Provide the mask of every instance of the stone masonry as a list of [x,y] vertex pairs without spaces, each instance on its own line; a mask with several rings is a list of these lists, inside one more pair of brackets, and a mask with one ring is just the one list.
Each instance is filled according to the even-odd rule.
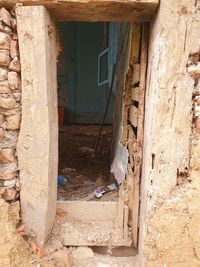
[[21,116],[21,88],[20,71],[21,69],[19,57],[18,42],[16,22],[15,11],[8,11],[4,8],[0,8],[0,13],[0,195],[5,201],[12,202],[18,199],[20,187],[18,169],[18,165],[16,152],[16,148],[19,131]]

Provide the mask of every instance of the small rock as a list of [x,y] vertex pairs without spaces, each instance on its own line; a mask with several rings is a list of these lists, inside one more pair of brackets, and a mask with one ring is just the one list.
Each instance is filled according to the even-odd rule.
[[[19,131],[8,130],[4,130],[4,140],[5,141],[1,142],[1,148],[11,148],[16,147],[19,133],[17,132]],[[4,124],[2,128],[5,129],[6,127],[6,122],[4,122]]]
[[13,149],[0,149],[0,162],[2,163],[6,163],[13,162],[15,159],[15,150]]
[[10,49],[10,45],[11,39],[10,35],[6,34],[7,33],[0,32],[0,49],[4,50],[8,50]]
[[12,188],[8,188],[10,189],[6,189],[4,193],[2,194],[2,198],[6,201],[11,201],[16,199],[18,195],[18,191],[17,193],[16,189]]
[[15,178],[17,175],[17,163],[15,162],[11,163],[0,163],[0,180],[9,180]]
[[55,266],[58,267],[69,267],[73,266],[72,263],[72,261],[70,253],[65,249],[61,250],[59,250],[53,253],[52,256],[55,262]]
[[6,189],[4,187],[0,187],[0,195],[2,195],[5,191]]
[[11,71],[8,73],[8,79],[9,85],[12,91],[13,90],[18,90],[20,87],[20,77],[17,72]]
[[192,65],[188,67],[188,71],[189,75],[190,75],[194,78],[196,78],[200,77],[200,63],[196,64],[198,65]]
[[21,70],[21,65],[19,60],[18,57],[15,57],[11,62],[9,66],[9,68],[11,71],[20,72]]
[[11,61],[10,54],[9,56],[9,51],[7,50],[0,50],[0,66],[7,67],[10,65]]
[[18,114],[16,114],[12,116],[7,117],[7,121],[6,128],[9,130],[18,130],[20,127],[21,116],[18,112]]
[[0,94],[9,94],[11,92],[10,89],[8,81],[7,80],[5,81],[0,82]]
[[17,40],[11,40],[10,45],[10,54],[12,59],[16,57],[19,57],[18,42]]
[[13,25],[11,23],[12,17],[8,11],[4,8],[1,8],[0,11],[0,17],[5,24],[10,27]]
[[0,116],[0,126],[2,126],[5,120],[4,121],[4,117],[1,113]]
[[15,33],[14,32],[12,36],[13,40],[18,40],[18,35]]
[[16,184],[16,179],[10,179],[12,180],[8,180],[4,181],[4,186],[10,188],[14,187]]
[[14,91],[13,96],[16,101],[17,102],[21,102],[21,93],[17,92],[15,92]]
[[195,120],[195,127],[198,133],[200,133],[200,117],[196,117]]
[[7,34],[11,34],[12,33],[12,29],[9,27],[4,25],[2,21],[0,19],[0,32],[7,33]]
[[3,128],[0,128],[0,141],[2,141],[4,137],[4,132]]
[[18,190],[19,192],[20,188],[20,183],[18,179],[14,180],[16,181],[16,190]]
[[12,18],[11,23],[12,29],[16,29],[17,27],[17,22],[15,18]]
[[8,79],[8,71],[5,69],[4,68],[0,68],[0,81],[4,81]]
[[73,251],[72,252],[73,259],[77,260],[78,261],[86,260],[87,259],[92,258],[94,257],[94,253],[91,248],[85,247],[80,247],[78,248]]
[[0,97],[0,107],[6,109],[14,109],[16,105],[16,101],[12,98],[6,98]]

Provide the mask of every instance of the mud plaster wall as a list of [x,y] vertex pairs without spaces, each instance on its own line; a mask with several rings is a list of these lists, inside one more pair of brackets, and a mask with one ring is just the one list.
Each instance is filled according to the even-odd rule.
[[140,229],[140,253],[142,257],[144,266],[182,266],[200,266],[200,230],[199,226],[200,216],[200,155],[198,99],[199,95],[199,65],[200,37],[199,33],[200,25],[200,3],[196,1],[179,0],[175,1],[171,0],[167,1],[161,0],[159,9],[151,25],[149,55],[149,66],[148,70],[145,118],[145,136],[142,183],[140,220],[143,225]]
[[20,72],[21,68],[19,58],[17,29],[15,13],[14,11],[8,12],[5,8],[1,8],[0,11],[0,197],[9,202],[17,200],[19,196],[19,190],[20,186],[18,176],[18,166],[16,149],[21,117],[21,91]]

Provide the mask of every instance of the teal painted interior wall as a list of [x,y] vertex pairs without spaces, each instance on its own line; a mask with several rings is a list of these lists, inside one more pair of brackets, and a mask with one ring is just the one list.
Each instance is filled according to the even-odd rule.
[[[97,82],[98,78],[98,56],[105,48],[105,40],[104,23],[99,23],[72,22],[68,23],[62,23],[58,25],[60,33],[62,48],[62,52],[58,66],[58,86],[65,88],[64,93],[66,97],[66,110],[65,123],[77,123],[96,124],[100,123],[103,111],[104,111],[108,93],[108,85],[98,86]],[[113,115],[114,93],[113,93],[108,115],[106,119],[106,123],[112,123]]]

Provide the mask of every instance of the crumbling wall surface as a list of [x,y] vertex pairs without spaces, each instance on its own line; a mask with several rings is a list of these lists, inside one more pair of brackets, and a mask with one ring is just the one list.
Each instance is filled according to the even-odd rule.
[[20,73],[21,68],[19,58],[15,11],[8,12],[6,9],[2,8],[0,10],[0,197],[7,201],[14,201],[18,198],[20,185],[19,186],[18,171],[18,165],[17,161],[16,148],[20,123],[21,102]]
[[200,75],[199,67],[200,61],[199,53],[200,49],[200,2],[193,0],[189,1],[185,0],[169,1],[161,0],[159,9],[151,26],[150,37],[149,58],[145,118],[145,138],[142,183],[141,223],[140,236],[140,253],[143,260],[143,266],[182,266],[200,266],[200,230],[199,226],[200,216],[200,164],[199,105],[200,85],[199,81]]
[[27,243],[23,240],[19,234],[17,233],[16,226],[19,222],[19,201],[12,204],[7,204],[4,200],[0,199],[0,267],[21,267],[30,266],[31,257],[29,252]]

